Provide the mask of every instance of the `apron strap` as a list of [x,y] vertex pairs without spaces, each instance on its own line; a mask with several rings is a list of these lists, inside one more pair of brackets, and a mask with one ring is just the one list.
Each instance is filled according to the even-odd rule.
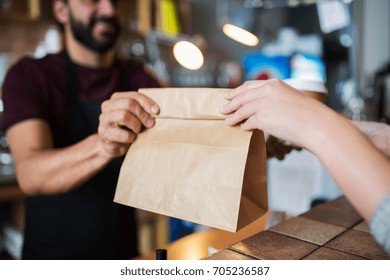
[[[75,73],[75,69],[74,64],[70,58],[68,53],[65,49],[62,54],[65,66],[65,70],[68,78],[69,84],[68,92],[71,100],[72,104],[74,104],[80,101],[79,94],[79,86],[77,78]],[[135,90],[130,80],[129,72],[124,62],[117,61],[120,68],[120,90],[124,91],[128,91]]]
[[[100,111],[100,103],[88,101],[89,102],[82,101],[80,98],[80,87],[78,79],[77,79],[75,66],[73,62],[70,58],[68,52],[64,49],[62,56],[64,61],[65,69],[69,85],[68,86],[68,91],[70,110],[72,110],[72,107],[76,109],[80,116],[82,122],[86,130],[91,134],[96,133],[96,120],[91,120],[91,116],[86,115],[87,113],[85,108],[86,103],[90,103],[94,108],[95,114],[100,112],[95,112],[98,110]],[[134,90],[130,81],[130,76],[127,68],[124,62],[116,60],[115,62],[118,66],[120,70],[119,90],[123,91],[127,91]],[[88,106],[89,110],[91,110],[91,106]]]
[[80,102],[79,95],[79,85],[76,76],[74,64],[71,60],[67,51],[65,49],[62,54],[65,66],[65,69],[68,81],[68,94],[72,105],[75,105]]

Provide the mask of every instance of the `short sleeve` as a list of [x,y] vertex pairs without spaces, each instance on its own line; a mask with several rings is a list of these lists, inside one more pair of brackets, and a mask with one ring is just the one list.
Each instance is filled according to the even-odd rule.
[[24,58],[11,67],[6,76],[3,87],[3,94],[2,98],[4,107],[2,129],[5,131],[15,124],[28,119],[36,118],[47,119],[47,104],[45,107],[45,100],[44,95],[45,89],[43,73],[39,69],[33,59],[29,58]]

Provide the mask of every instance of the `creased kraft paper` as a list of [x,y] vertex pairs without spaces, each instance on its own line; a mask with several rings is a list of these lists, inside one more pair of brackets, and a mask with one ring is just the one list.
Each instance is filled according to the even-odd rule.
[[165,88],[163,89],[140,89],[139,91],[154,100],[160,106],[160,113],[156,118],[155,126],[138,135],[137,139],[129,149],[121,168],[114,201],[129,206],[233,232],[242,228],[265,214],[268,209],[266,177],[266,160],[264,136],[261,131],[248,132],[241,130],[239,126],[231,127],[224,123],[225,116],[219,113],[219,109],[226,101],[222,96],[230,89],[196,88]]

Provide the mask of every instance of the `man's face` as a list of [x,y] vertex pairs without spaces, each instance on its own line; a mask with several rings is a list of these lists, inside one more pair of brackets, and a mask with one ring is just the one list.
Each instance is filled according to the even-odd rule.
[[[108,0],[101,0],[99,1],[88,1],[93,3],[86,4],[84,8],[89,9],[90,13],[83,13],[84,18],[80,18],[80,14],[76,15],[70,8],[69,12],[70,22],[70,27],[75,38],[75,39],[88,48],[100,53],[104,53],[113,47],[120,33],[121,28],[115,13],[107,12],[103,10],[108,5],[113,5],[109,8],[115,9],[115,4]],[[108,4],[99,6],[99,2],[105,2],[109,3]],[[86,19],[85,15],[90,15]]]

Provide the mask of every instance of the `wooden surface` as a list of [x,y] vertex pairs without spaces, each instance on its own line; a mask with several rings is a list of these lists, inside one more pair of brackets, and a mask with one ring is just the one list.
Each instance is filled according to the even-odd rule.
[[377,244],[373,237],[369,232],[367,223],[361,217],[351,205],[345,197],[341,197],[332,201],[318,205],[309,211],[297,217],[291,218],[264,231],[258,233],[248,238],[242,240],[206,258],[211,260],[238,259],[294,260],[302,259],[319,260],[343,260],[376,259],[389,260],[390,256]]
[[24,197],[24,195],[18,185],[14,184],[10,185],[8,185],[0,186],[0,203],[6,202],[10,202],[18,200],[22,200]]
[[[195,260],[204,258],[210,255],[208,250],[220,250],[264,230],[267,219],[267,214],[266,214],[245,228],[235,233],[225,231],[216,229],[212,229],[205,231],[191,234],[176,241],[166,246],[169,260]],[[148,260],[155,259],[155,252],[152,252],[145,256],[138,257],[137,259],[141,259]]]
[[24,209],[24,200],[25,196],[17,184],[6,184],[4,185],[0,185],[0,204],[7,204],[10,211],[9,222],[18,228],[22,230],[25,224]]

